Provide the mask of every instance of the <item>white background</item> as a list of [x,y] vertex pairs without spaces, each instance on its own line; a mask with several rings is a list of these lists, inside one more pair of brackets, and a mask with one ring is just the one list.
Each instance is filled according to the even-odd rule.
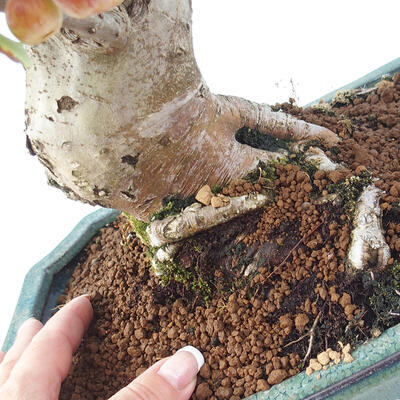
[[[358,78],[397,57],[399,30],[398,18],[400,9],[399,0],[361,1],[282,0],[278,1],[258,0],[193,0],[194,40],[195,50],[199,66],[212,92],[242,96],[258,102],[273,103],[295,97],[300,104],[304,104]],[[24,122],[24,69],[0,54],[0,206],[2,211],[0,226],[0,345],[3,341],[27,270],[53,249],[70,231],[82,217],[93,211],[92,207],[68,200],[61,192],[47,186],[43,171],[37,160],[29,155],[25,147]],[[8,34],[4,16],[0,13],[0,33]]]

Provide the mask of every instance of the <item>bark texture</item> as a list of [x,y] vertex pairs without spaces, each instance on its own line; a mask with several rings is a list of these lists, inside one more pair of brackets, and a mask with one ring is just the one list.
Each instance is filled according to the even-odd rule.
[[147,230],[151,245],[157,247],[182,240],[200,232],[228,221],[234,218],[261,207],[271,201],[271,196],[267,196],[259,193],[254,193],[246,196],[234,197],[229,198],[230,203],[224,207],[216,208],[210,205],[205,207],[198,203],[195,203],[184,210],[180,213],[166,218],[162,220],[156,220],[150,224]]
[[302,140],[317,136],[333,145],[338,138],[329,130],[297,120],[282,113],[273,113],[269,107],[238,98],[211,94],[198,68],[193,54],[190,0],[132,0],[103,15],[93,17],[85,24],[69,21],[60,34],[31,49],[32,65],[27,71],[26,129],[28,146],[46,168],[50,183],[61,189],[71,198],[125,211],[142,220],[161,206],[161,199],[170,194],[185,196],[195,193],[203,184],[223,184],[255,167],[259,159],[265,161],[282,155],[258,150],[237,142],[234,137],[237,130],[245,126],[278,136]]
[[354,228],[352,232],[352,240],[348,254],[348,263],[350,267],[357,270],[364,269],[369,265],[379,269],[385,268],[391,256],[390,249],[385,240],[381,222],[382,212],[379,206],[379,201],[382,191],[373,185],[369,185],[362,193],[358,201],[354,221],[353,220]]

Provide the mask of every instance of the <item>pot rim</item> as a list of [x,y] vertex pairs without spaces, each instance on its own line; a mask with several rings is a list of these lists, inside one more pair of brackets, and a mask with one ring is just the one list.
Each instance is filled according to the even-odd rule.
[[116,219],[120,212],[116,210],[102,208],[91,213],[82,219],[66,237],[59,244],[56,248],[31,268],[26,275],[23,284],[17,304],[5,339],[2,347],[2,351],[7,351],[13,343],[20,325],[27,319],[31,317],[41,319],[49,290],[55,275],[65,267],[86,245],[99,230],[99,229],[112,222]]

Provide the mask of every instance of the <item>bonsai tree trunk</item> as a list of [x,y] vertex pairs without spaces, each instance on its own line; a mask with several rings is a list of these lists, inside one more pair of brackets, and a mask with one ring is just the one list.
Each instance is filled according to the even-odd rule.
[[255,149],[237,142],[234,137],[237,130],[245,126],[283,138],[302,140],[316,137],[334,145],[337,139],[331,131],[293,118],[282,113],[275,113],[266,105],[258,104],[239,98],[211,94],[196,63],[193,51],[190,0],[130,0],[109,12],[83,20],[65,19],[62,32],[30,50],[32,63],[27,72],[26,127],[28,149],[44,164],[50,183],[61,189],[71,198],[124,211],[140,219],[144,219],[159,207],[163,198],[169,194],[185,196],[192,194],[205,184],[213,185],[226,183],[254,168],[259,160],[265,161],[281,155]]

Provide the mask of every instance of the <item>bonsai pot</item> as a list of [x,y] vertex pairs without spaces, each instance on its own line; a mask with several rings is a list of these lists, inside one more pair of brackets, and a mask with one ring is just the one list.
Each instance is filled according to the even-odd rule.
[[[350,363],[342,363],[308,376],[303,372],[273,387],[268,391],[256,393],[247,399],[257,400],[275,400],[350,399],[400,399],[400,324],[387,330],[380,336],[358,347],[353,353],[354,361]],[[18,329],[22,322],[32,316],[46,322],[55,306],[58,296],[62,294],[76,264],[74,259],[96,233],[104,226],[116,220],[119,214],[117,210],[101,209],[85,217],[63,241],[47,256],[31,268],[26,277],[2,350],[6,351],[11,347]],[[400,71],[400,57],[390,63],[339,89],[341,90],[371,87],[385,75],[390,75]],[[309,105],[322,101],[330,101],[336,90],[318,99]]]

